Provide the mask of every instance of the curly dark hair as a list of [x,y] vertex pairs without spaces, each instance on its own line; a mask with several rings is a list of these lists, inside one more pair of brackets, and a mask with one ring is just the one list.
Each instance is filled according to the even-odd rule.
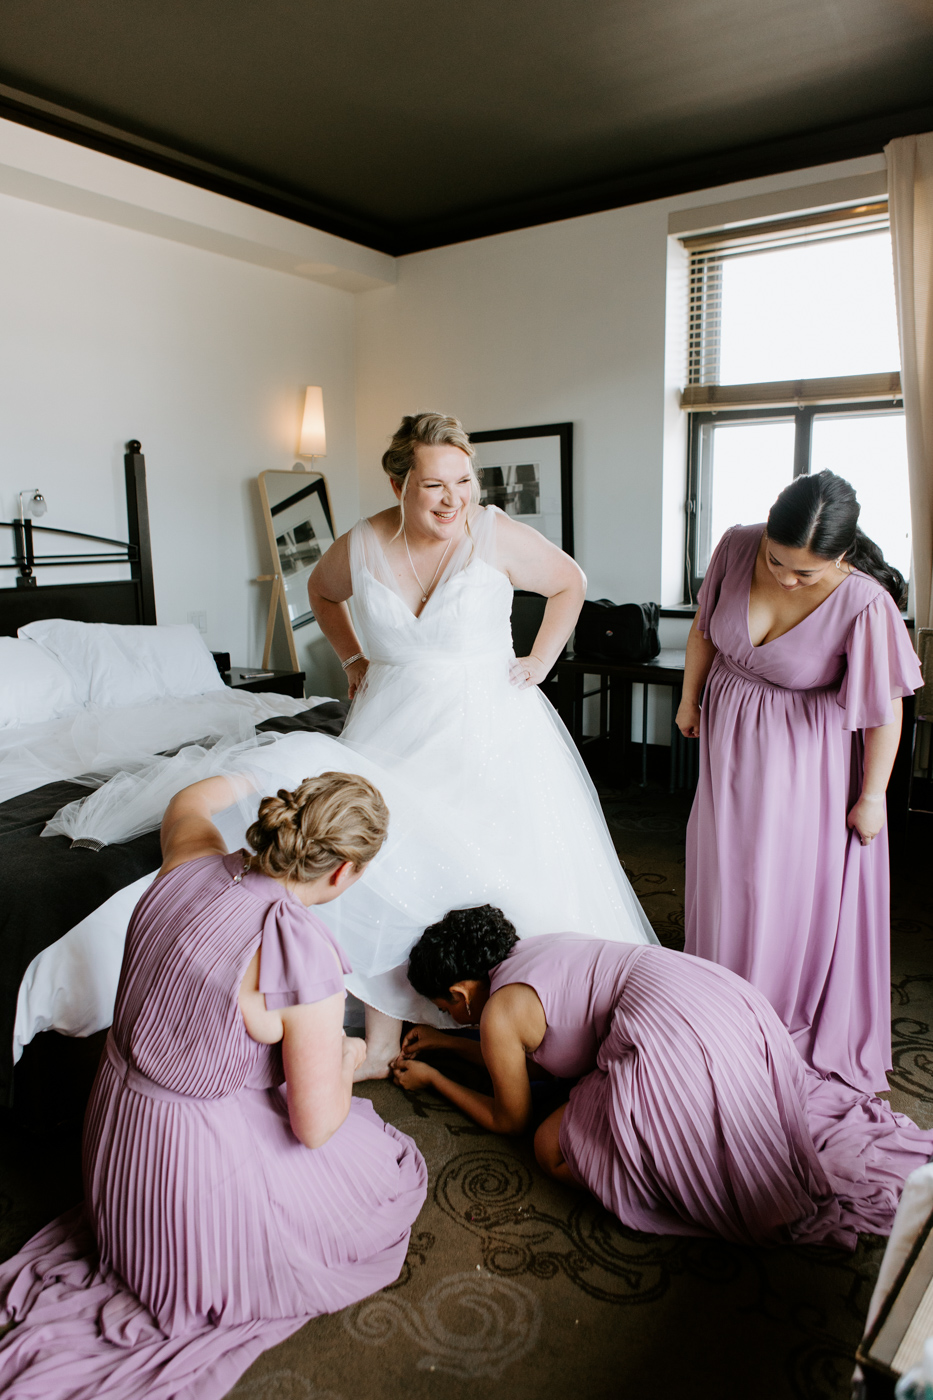
[[411,951],[408,969],[408,979],[417,992],[429,999],[447,996],[450,987],[461,980],[480,979],[505,958],[518,940],[514,926],[498,908],[488,905],[452,910],[439,922],[427,928],[421,938]]

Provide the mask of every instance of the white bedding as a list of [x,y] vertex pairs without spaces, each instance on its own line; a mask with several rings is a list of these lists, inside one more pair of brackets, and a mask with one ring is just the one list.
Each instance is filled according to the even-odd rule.
[[[279,695],[226,689],[190,698],[155,701],[142,705],[113,708],[89,707],[69,718],[0,732],[0,802],[55,780],[80,778],[92,787],[114,773],[147,761],[157,753],[200,738],[246,740],[257,724],[276,715],[293,715],[325,702],[326,696],[298,700]],[[19,987],[13,1042],[14,1063],[37,1032],[53,1029],[68,1035],[87,1036],[110,1025],[128,920],[138,899],[154,877],[155,871],[112,895],[108,900],[32,960]]]
[[184,699],[164,698],[136,705],[116,707],[87,706],[75,714],[42,723],[0,730],[0,802],[61,778],[84,781],[92,788],[108,777],[176,746],[202,738],[244,740],[252,734],[255,725],[276,715],[293,715],[324,702],[325,696],[298,700],[278,694],[251,692],[226,688]]

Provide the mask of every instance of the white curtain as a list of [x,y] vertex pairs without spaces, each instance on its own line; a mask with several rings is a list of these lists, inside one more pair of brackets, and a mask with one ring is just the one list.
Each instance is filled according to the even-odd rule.
[[933,133],[897,138],[885,146],[901,360],[901,372],[907,434],[913,548],[912,605],[918,628],[933,626]]

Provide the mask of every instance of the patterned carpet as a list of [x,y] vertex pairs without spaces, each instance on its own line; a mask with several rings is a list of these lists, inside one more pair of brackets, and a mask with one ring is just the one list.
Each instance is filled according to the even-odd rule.
[[[335,1316],[317,1319],[259,1359],[230,1394],[238,1400],[476,1400],[535,1400],[552,1393],[612,1400],[671,1391],[711,1400],[847,1400],[852,1358],[885,1242],[866,1235],[853,1255],[817,1247],[753,1250],[723,1244],[639,1235],[622,1227],[588,1198],[540,1177],[527,1141],[503,1140],[482,1131],[430,1091],[410,1096],[387,1084],[363,1086],[379,1112],[417,1140],[431,1172],[428,1201],[414,1228],[407,1264],[397,1285]],[[929,829],[897,842],[894,853],[894,980],[895,1058],[891,1100],[925,1126],[933,1126],[933,925],[921,889],[922,853],[929,848]],[[0,1155],[0,1246],[6,1254],[80,1193],[75,1115],[78,1075],[70,1088],[58,1084],[56,1123],[21,1122]],[[633,788],[602,793],[605,812],[630,877],[663,943],[676,948],[683,942],[683,837],[688,805],[684,798]]]

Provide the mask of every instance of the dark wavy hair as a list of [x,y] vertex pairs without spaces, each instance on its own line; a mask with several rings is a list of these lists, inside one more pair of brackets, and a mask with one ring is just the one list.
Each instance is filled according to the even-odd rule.
[[798,477],[781,492],[768,514],[767,535],[775,543],[789,548],[804,549],[823,559],[838,559],[841,555],[849,565],[875,578],[891,595],[898,606],[902,605],[906,592],[906,581],[899,571],[885,561],[879,547],[857,527],[860,509],[854,489],[846,480],[827,470]]
[[451,911],[439,922],[427,928],[411,951],[408,969],[409,982],[418,993],[429,999],[447,996],[451,986],[463,980],[479,980],[506,957],[518,940],[514,926],[498,908],[488,905]]

